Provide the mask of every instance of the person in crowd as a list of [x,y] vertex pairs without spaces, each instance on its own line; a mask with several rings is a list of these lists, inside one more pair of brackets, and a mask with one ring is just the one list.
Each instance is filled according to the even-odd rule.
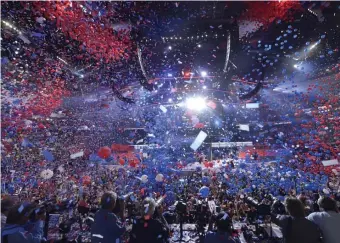
[[322,232],[323,238],[325,243],[336,243],[340,241],[340,215],[337,208],[336,201],[329,197],[321,197],[318,201],[319,208],[320,208],[324,211],[320,212],[314,212],[307,216],[307,219],[313,222],[319,226]]
[[279,200],[277,198],[273,203],[271,207],[272,212],[276,215],[280,214],[284,214],[286,213],[284,204]]
[[89,213],[90,209],[90,207],[88,203],[87,202],[87,195],[85,194],[78,203],[78,212],[82,215],[84,216],[85,215]]
[[308,200],[306,196],[301,194],[302,195],[299,195],[298,199],[301,201],[304,207],[305,213],[305,215],[309,215],[312,211],[308,203]]
[[318,203],[317,204],[319,197],[320,199],[320,195],[317,193],[315,193],[313,194],[311,200],[312,198],[312,206],[313,212],[319,212],[320,210]]
[[17,205],[13,207],[9,210],[6,223],[1,233],[2,241],[4,243],[40,243],[43,238],[43,230],[45,218],[45,215],[39,215],[36,221],[32,230],[28,231],[25,230],[25,226],[28,222],[30,214],[32,213],[35,208],[32,204],[26,203],[22,203],[24,204]]
[[299,243],[303,242],[308,243],[319,243],[320,241],[321,233],[319,227],[315,224],[305,218],[305,214],[304,207],[301,201],[296,198],[292,197],[288,197],[285,201],[285,205],[286,211],[290,215],[277,215],[277,217],[273,217],[272,221],[280,227],[282,231],[285,243]]
[[205,235],[204,243],[231,243],[236,242],[232,237],[232,221],[228,214],[226,212],[222,212],[217,215],[216,220],[217,231],[211,231],[207,232],[206,237]]
[[5,198],[1,200],[1,230],[5,225],[6,221],[10,208],[13,206],[14,202],[10,197],[5,197]]
[[249,210],[247,212],[247,218],[248,222],[252,223],[255,222],[257,214],[256,208],[253,206],[251,206]]
[[142,217],[138,217],[134,220],[131,232],[130,233],[130,243],[141,243],[145,242],[152,243],[166,242],[169,237],[169,227],[165,219],[162,214],[162,209],[159,205],[158,208],[155,201],[153,198],[148,197],[142,202],[141,213]]
[[[117,198],[117,194],[114,192],[105,192],[101,198],[101,207],[95,215],[93,224],[91,230],[91,243],[110,243],[119,241],[122,236],[126,230],[125,226],[121,223],[116,215],[112,212],[116,206]],[[121,217],[123,220],[124,207],[123,202],[121,206]]]

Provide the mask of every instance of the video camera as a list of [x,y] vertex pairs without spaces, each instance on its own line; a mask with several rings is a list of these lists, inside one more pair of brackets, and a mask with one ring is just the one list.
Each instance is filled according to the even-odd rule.
[[208,201],[202,200],[196,200],[196,201],[194,205],[195,211],[202,213],[208,213],[209,210]]
[[263,216],[270,215],[271,213],[271,205],[267,205],[267,204],[260,203],[255,199],[251,197],[246,197],[245,200],[246,203],[256,208],[257,214],[259,216]]
[[182,201],[176,201],[175,204],[175,208],[177,213],[181,215],[182,215],[186,213],[187,207],[186,203],[185,203]]
[[74,218],[70,218],[65,221],[59,224],[59,232],[64,235],[69,233],[71,230],[71,226],[78,221]]
[[118,197],[114,208],[112,212],[115,214],[119,214],[120,213],[122,209],[121,206],[122,202],[128,201],[128,204],[130,201],[130,205],[132,205],[131,202],[132,201],[131,198],[132,194],[133,196],[133,192],[129,192],[131,193],[128,193],[122,196]]

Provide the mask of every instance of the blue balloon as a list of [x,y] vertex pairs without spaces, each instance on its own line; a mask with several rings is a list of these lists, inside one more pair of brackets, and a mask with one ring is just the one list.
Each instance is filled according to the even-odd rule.
[[203,176],[202,179],[202,183],[205,185],[209,185],[210,183],[210,178],[206,176]]
[[209,196],[210,190],[208,187],[204,186],[200,188],[199,192],[203,198],[207,198]]
[[13,193],[14,195],[15,190],[14,185],[10,184],[8,186],[8,193],[12,195]]
[[42,152],[44,156],[47,161],[53,161],[54,159],[54,157],[52,153],[47,150],[45,150]]
[[176,199],[176,194],[172,191],[168,191],[165,193],[166,197],[164,198],[164,202],[169,205],[175,204],[174,203]]
[[33,147],[33,145],[28,139],[24,138],[21,144],[22,147]]
[[93,153],[93,154],[90,155],[89,158],[90,161],[98,161],[102,159],[98,156],[98,155]]

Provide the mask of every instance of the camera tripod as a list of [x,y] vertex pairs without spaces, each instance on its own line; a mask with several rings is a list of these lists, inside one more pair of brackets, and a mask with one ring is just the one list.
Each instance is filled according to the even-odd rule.
[[191,239],[186,236],[184,238],[183,233],[183,215],[182,213],[178,213],[180,224],[180,235],[178,239],[173,241],[174,242],[189,242],[190,240]]

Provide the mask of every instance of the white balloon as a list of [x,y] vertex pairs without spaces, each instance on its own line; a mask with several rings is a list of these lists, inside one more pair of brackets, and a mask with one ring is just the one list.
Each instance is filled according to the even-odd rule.
[[33,122],[30,120],[25,120],[25,126],[31,126]]
[[36,23],[37,22],[41,24],[43,24],[46,19],[43,17],[37,17],[36,19]]
[[162,174],[157,174],[155,179],[156,179],[157,182],[162,182],[164,179],[164,175]]
[[141,181],[142,183],[146,183],[148,180],[148,176],[146,175],[142,175],[141,177]]
[[62,173],[66,170],[63,168],[63,166],[60,165],[57,169],[60,173]]
[[325,194],[330,194],[330,190],[326,188],[324,188],[323,191]]

